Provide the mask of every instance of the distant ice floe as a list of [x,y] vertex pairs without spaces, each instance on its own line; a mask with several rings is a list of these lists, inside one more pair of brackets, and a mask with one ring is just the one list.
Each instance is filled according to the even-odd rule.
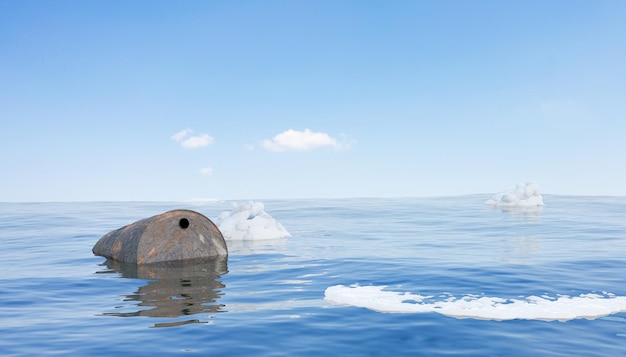
[[626,311],[626,296],[616,296],[610,293],[604,292],[600,294],[592,293],[572,297],[561,295],[557,297],[541,296],[530,296],[518,299],[508,299],[497,297],[489,297],[478,295],[467,295],[459,298],[446,294],[437,298],[404,292],[384,291],[385,286],[350,286],[336,285],[325,289],[325,300],[339,304],[361,307],[380,312],[395,313],[426,313],[433,312],[456,318],[471,318],[489,320],[511,320],[516,319],[554,321],[564,321],[583,318],[592,319]]
[[517,184],[515,188],[499,192],[485,202],[485,204],[500,208],[527,208],[540,207],[544,205],[542,196],[540,193],[539,186],[535,183],[529,182],[525,184]]
[[225,239],[235,241],[268,240],[288,237],[292,236],[283,226],[267,213],[264,210],[264,204],[260,202],[254,202],[250,201],[247,203],[233,205],[233,210],[229,212],[225,211],[217,218],[216,222]]

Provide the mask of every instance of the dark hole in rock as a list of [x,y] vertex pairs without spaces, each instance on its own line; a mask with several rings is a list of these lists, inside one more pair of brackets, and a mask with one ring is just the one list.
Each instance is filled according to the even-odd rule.
[[184,229],[188,228],[190,223],[188,219],[184,218],[181,218],[179,222],[179,226]]

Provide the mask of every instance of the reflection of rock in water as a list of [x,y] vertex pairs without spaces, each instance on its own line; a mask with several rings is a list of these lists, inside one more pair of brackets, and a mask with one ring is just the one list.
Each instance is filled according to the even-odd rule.
[[[122,277],[151,280],[131,295],[127,295],[125,301],[138,301],[137,306],[153,307],[132,312],[104,313],[104,315],[126,317],[138,316],[165,317],[171,318],[207,312],[221,312],[224,307],[216,302],[223,293],[221,289],[225,287],[220,280],[221,276],[227,273],[227,257],[219,257],[210,259],[142,265],[108,260],[104,263],[110,270],[99,273],[113,272],[120,273]],[[176,323],[155,325],[157,327],[199,322],[198,319]]]

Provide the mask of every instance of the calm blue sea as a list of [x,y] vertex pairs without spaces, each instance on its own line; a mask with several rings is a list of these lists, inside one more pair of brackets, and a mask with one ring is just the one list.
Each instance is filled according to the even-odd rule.
[[[459,318],[432,311],[417,313],[391,313],[325,300],[325,289],[335,286],[386,286],[386,290],[432,296],[431,300],[468,296],[510,299],[534,296],[558,297],[608,293],[618,297],[626,296],[626,197],[583,197],[544,195],[545,208],[534,211],[500,211],[484,205],[488,194],[440,198],[285,200],[262,200],[265,210],[293,234],[287,239],[229,244],[229,257],[212,265],[177,271],[153,271],[106,265],[104,258],[92,256],[91,248],[102,235],[134,221],[177,208],[193,209],[212,219],[231,208],[231,201],[200,203],[109,202],[70,203],[0,203],[0,356],[37,356],[60,355],[107,356],[119,354],[134,356],[176,355],[261,356],[395,356],[399,355],[520,356],[613,356],[626,355],[626,311],[606,316],[546,321],[538,319]],[[555,305],[557,309],[585,311],[594,300],[582,300],[566,306]]]

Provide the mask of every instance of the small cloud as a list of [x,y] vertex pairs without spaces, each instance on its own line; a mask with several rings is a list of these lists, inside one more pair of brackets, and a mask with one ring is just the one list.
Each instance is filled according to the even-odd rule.
[[184,129],[179,132],[175,134],[171,137],[171,139],[177,142],[179,142],[183,140],[186,136],[192,133],[192,130],[190,129]]
[[204,167],[206,168],[202,168],[199,170],[200,174],[207,176],[208,176],[212,175],[213,171],[212,168],[208,167]]
[[201,134],[203,135],[194,136],[190,137],[187,139],[181,142],[181,146],[185,148],[196,148],[206,146],[212,144],[213,140],[213,138],[207,134]]
[[290,129],[274,136],[271,140],[266,139],[262,141],[261,145],[266,149],[270,151],[279,152],[292,150],[293,151],[303,151],[325,147],[337,150],[348,149],[352,143],[344,138],[344,142],[338,142],[337,139],[333,138],[326,133],[320,132],[314,132],[309,129],[305,129],[304,131],[298,131]]
[[181,144],[182,147],[187,148],[196,148],[200,147],[207,146],[213,143],[214,139],[207,134],[202,134],[195,136],[189,136],[193,131],[190,129],[184,129],[177,133],[172,136],[171,139]]

